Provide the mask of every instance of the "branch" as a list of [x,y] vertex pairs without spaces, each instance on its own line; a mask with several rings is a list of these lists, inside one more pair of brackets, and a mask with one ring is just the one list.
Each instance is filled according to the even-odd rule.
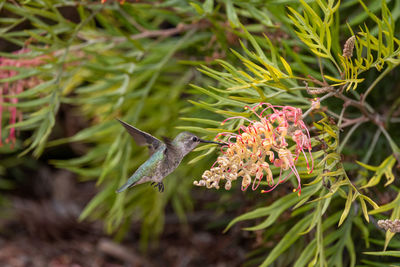
[[[112,37],[114,38],[101,37],[99,38],[86,40],[84,36],[82,34],[78,34],[78,37],[85,40],[87,42],[76,45],[69,47],[69,51],[75,51],[80,50],[85,47],[95,44],[102,43],[106,43],[104,42],[110,43],[110,42],[114,45],[121,43],[129,39],[136,40],[146,38],[161,37],[165,38],[174,35],[193,29],[200,29],[208,26],[204,23],[199,23],[195,24],[178,24],[177,27],[168,29],[160,30],[146,31],[126,37]],[[57,57],[61,55],[65,52],[66,48],[62,49],[54,52],[53,55]]]
[[[322,82],[309,75],[308,78],[313,82],[321,86],[321,88],[315,88],[309,89],[307,82],[305,82],[307,91],[309,94],[330,92],[322,97],[321,97],[320,101],[334,96],[344,101],[343,108],[338,123],[339,129],[353,125],[351,132],[355,130],[359,125],[365,122],[370,121],[376,125],[382,132],[388,141],[391,148],[394,156],[397,160],[400,167],[400,149],[392,139],[391,137],[384,127],[384,122],[381,115],[378,114],[372,107],[368,105],[365,101],[366,96],[370,93],[375,86],[392,68],[387,68],[369,87],[364,95],[357,101],[348,97],[343,94],[344,89],[346,85],[343,85],[339,90],[331,91],[335,89],[329,86],[326,81]],[[363,116],[352,120],[348,120],[344,119],[345,110],[347,106],[351,106],[355,107],[360,110]],[[311,112],[312,108],[311,108],[305,112],[303,117],[305,117]],[[342,144],[339,149],[340,150],[343,148],[344,144]],[[346,121],[342,124],[342,120]],[[349,136],[349,132],[345,139]]]
[[367,117],[363,116],[360,117],[355,119],[343,119],[346,121],[341,124],[341,128],[345,128],[357,123],[361,123],[369,121],[369,119]]
[[343,100],[347,106],[352,106],[358,108],[363,114],[366,117],[371,121],[378,126],[380,125],[378,124],[382,124],[382,120],[381,122],[380,117],[373,109],[373,113],[368,112],[365,106],[366,105],[360,102],[362,101],[356,101],[344,95],[340,92],[339,92],[335,94],[334,95],[334,96]]
[[361,104],[364,104],[365,100],[369,93],[373,90],[377,83],[383,79],[393,68],[390,65],[386,70],[379,75],[369,87],[366,91],[361,97]]

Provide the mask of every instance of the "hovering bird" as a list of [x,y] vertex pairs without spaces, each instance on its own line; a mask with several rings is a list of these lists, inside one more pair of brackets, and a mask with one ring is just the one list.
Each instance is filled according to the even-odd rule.
[[212,143],[222,145],[224,144],[212,141],[202,140],[195,135],[189,132],[183,132],[179,134],[172,140],[165,138],[163,142],[149,134],[134,127],[127,123],[117,119],[125,128],[139,146],[148,146],[150,154],[150,158],[140,166],[124,185],[119,188],[116,192],[118,193],[122,192],[128,188],[136,185],[151,181],[151,185],[158,187],[159,193],[164,191],[163,179],[178,167],[182,159],[200,143]]

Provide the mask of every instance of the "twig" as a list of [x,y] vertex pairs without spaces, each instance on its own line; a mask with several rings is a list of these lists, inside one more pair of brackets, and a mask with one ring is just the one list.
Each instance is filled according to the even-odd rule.
[[[370,112],[371,113],[375,113],[374,109],[370,106],[368,102],[364,102],[363,105],[365,106],[366,110]],[[351,90],[351,94],[355,96],[357,101],[360,101],[361,99],[360,93],[359,95],[357,92],[358,91]]]
[[328,109],[326,111],[327,114],[335,118],[339,119],[341,117],[339,115],[332,111]]
[[[169,29],[162,30],[146,31],[136,34],[130,36],[129,39],[135,40],[139,39],[157,37],[166,37],[184,32],[193,29],[200,28],[199,24],[179,24],[177,27]],[[69,51],[75,51],[94,44],[106,42],[110,42],[115,45],[123,42],[127,40],[127,37],[116,37],[112,38],[98,38],[93,40],[87,40],[87,42],[72,46],[70,46]],[[62,49],[57,51],[52,54],[56,57],[62,55],[66,49]],[[83,35],[78,35],[81,39],[85,39]]]
[[375,134],[367,152],[361,162],[368,163],[369,160],[371,156],[373,151],[374,151],[376,144],[382,131],[379,129],[378,128]]
[[343,128],[345,128],[357,123],[362,122],[366,122],[370,120],[367,117],[363,116],[360,117],[355,119],[347,119],[343,118],[344,122],[342,123],[340,127]]
[[394,156],[396,159],[398,163],[398,166],[400,166],[400,150],[398,146],[396,144],[392,139],[388,132],[386,130],[383,126],[384,125],[380,124],[378,125],[381,130],[385,136],[388,141],[391,148]]
[[[361,162],[362,162],[366,164],[368,163],[373,151],[374,151],[376,144],[382,131],[378,128],[375,134],[374,135],[373,139],[370,145],[369,146],[368,150],[364,157],[362,158]],[[362,176],[360,172],[359,172],[357,176],[357,180],[359,180]]]
[[323,87],[325,86],[329,86],[329,84],[325,83],[322,82],[310,75],[307,75],[308,78],[314,83]]
[[345,111],[348,105],[346,102],[343,105],[343,107],[339,116],[338,122],[337,124],[340,131],[341,124],[343,120]]
[[348,141],[353,133],[363,122],[361,121],[359,122],[354,125],[353,126],[349,131],[341,143],[338,149],[338,153],[342,153],[341,152],[344,146]]
[[374,114],[371,113],[366,110],[365,105],[358,101],[356,101],[346,96],[339,92],[336,95],[335,93],[335,97],[342,99],[346,104],[347,105],[353,106],[359,109],[363,114],[366,117],[370,120],[375,124],[377,125],[381,124],[380,120],[379,119],[379,115],[378,117],[373,109]]
[[347,97],[340,93],[336,93],[335,96],[345,101],[349,105],[351,105],[358,108],[364,115],[366,117],[372,122],[379,127],[379,128],[383,133],[388,141],[391,148],[394,156],[398,162],[400,167],[400,149],[392,139],[389,134],[386,130],[383,125],[382,119],[381,118],[377,112],[371,107],[372,112],[370,114],[370,112],[366,110],[365,104],[361,103],[361,99],[360,102],[356,101]]
[[320,57],[316,57],[318,58],[318,62],[319,66],[322,79],[324,84],[328,84],[327,83],[324,76],[323,68],[322,64],[321,59]]
[[[335,93],[336,92],[331,92],[321,97],[319,100],[321,102],[326,99],[334,95]],[[313,107],[311,107],[303,114],[303,118],[307,117],[309,113],[313,110]]]
[[[381,80],[394,68],[389,66],[384,72],[380,74],[378,78],[370,85],[365,94],[360,97],[355,91],[351,92],[359,99],[357,101],[348,97],[343,94],[347,84],[343,85],[337,90],[328,84],[324,78],[323,71],[320,59],[318,59],[320,70],[323,81],[323,83],[310,75],[307,76],[312,82],[322,87],[320,88],[309,88],[307,83],[305,80],[306,89],[309,94],[318,94],[330,92],[322,97],[321,97],[320,101],[328,98],[334,96],[344,101],[343,108],[339,117],[338,125],[339,129],[352,125],[353,125],[338,149],[339,153],[341,151],[353,132],[364,122],[370,121],[376,125],[385,136],[389,143],[394,155],[400,166],[400,150],[384,127],[382,118],[365,100],[368,95],[378,83]],[[344,114],[347,106],[353,106],[360,110],[363,115],[357,119],[349,120],[344,119]],[[305,117],[311,112],[313,107],[312,107],[304,113],[303,117]],[[379,138],[379,134],[375,134],[376,138]],[[347,54],[350,56],[350,49]],[[345,121],[342,125],[343,119]]]
[[383,79],[392,69],[392,67],[387,67],[385,71],[380,74],[368,88],[365,93],[361,96],[361,101],[359,102],[363,105],[365,102],[365,100],[369,93],[373,90],[377,83]]

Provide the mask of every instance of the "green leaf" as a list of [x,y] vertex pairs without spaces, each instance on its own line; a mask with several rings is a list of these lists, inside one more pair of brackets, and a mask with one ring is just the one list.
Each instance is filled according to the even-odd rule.
[[206,0],[203,4],[203,8],[206,14],[211,14],[213,10],[214,1],[212,0]]
[[400,192],[395,199],[389,203],[381,206],[369,212],[370,215],[372,215],[386,212],[387,211],[394,209],[398,205],[400,204]]
[[180,120],[194,122],[196,122],[208,125],[219,126],[221,125],[221,122],[208,119],[197,118],[185,117],[180,117]]
[[283,65],[289,76],[293,76],[293,74],[292,69],[291,69],[289,64],[287,62],[283,57],[280,57],[280,59]]
[[189,4],[195,9],[198,14],[202,15],[204,14],[204,10],[203,9],[199,4],[192,2]]
[[391,155],[385,159],[381,164],[381,165],[374,167],[375,166],[370,166],[360,162],[356,161],[358,164],[370,170],[376,171],[373,177],[369,180],[367,184],[360,188],[362,189],[372,187],[378,184],[384,174],[387,180],[386,184],[385,182],[385,187],[394,182],[395,177],[392,170],[396,161],[396,160],[393,155]]
[[81,221],[82,221],[88,217],[91,213],[93,213],[95,208],[96,208],[104,202],[106,202],[106,197],[107,199],[112,191],[114,194],[115,188],[114,190],[113,186],[108,186],[108,187],[104,189],[93,198],[85,208],[80,215],[78,220]]
[[366,221],[369,222],[369,218],[367,209],[366,204],[364,200],[365,199],[359,198],[360,204],[361,204],[362,212]]
[[225,0],[227,16],[229,21],[236,27],[239,27],[240,23],[236,12],[232,2],[231,0]]
[[304,189],[300,197],[297,196],[297,194],[290,194],[280,199],[275,201],[271,206],[259,208],[249,212],[241,215],[232,220],[224,230],[224,232],[228,231],[233,225],[240,221],[253,219],[268,216],[268,218],[261,223],[253,227],[246,228],[246,230],[250,230],[253,231],[265,228],[271,225],[279,216],[281,214],[287,209],[291,206],[305,198],[307,198],[315,192],[315,188],[322,186],[318,183],[317,185],[309,186]]
[[262,262],[260,266],[269,266],[285,251],[295,242],[301,237],[301,232],[302,232],[309,226],[309,222],[310,222],[312,218],[312,214],[309,214],[302,219],[293,226],[290,229],[280,241],[277,245],[274,246],[274,247],[266,259]]
[[385,256],[400,257],[400,251],[380,251],[378,252],[363,252],[364,254],[376,256]]
[[349,191],[347,197],[346,203],[345,205],[345,209],[344,209],[340,219],[338,225],[339,226],[343,223],[347,216],[350,210],[353,199],[353,191],[349,186]]

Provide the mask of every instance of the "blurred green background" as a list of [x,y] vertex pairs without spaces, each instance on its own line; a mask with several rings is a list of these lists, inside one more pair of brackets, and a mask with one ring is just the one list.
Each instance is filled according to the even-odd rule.
[[[200,147],[186,157],[179,168],[165,180],[165,192],[161,194],[146,183],[120,194],[114,192],[149,157],[146,149],[136,145],[115,118],[119,118],[159,138],[163,136],[173,137],[182,130],[190,131],[211,141],[222,126],[218,124],[232,112],[244,112],[238,103],[254,104],[253,100],[296,106],[306,111],[311,105],[310,99],[316,96],[308,94],[300,81],[282,83],[284,87],[260,87],[265,96],[253,88],[233,93],[226,91],[233,82],[232,75],[243,69],[243,59],[232,51],[253,61],[251,52],[262,53],[284,71],[278,56],[284,57],[299,78],[311,75],[321,81],[320,64],[324,66],[326,74],[337,78],[341,75],[329,59],[316,57],[295,33],[296,29],[289,17],[289,6],[300,13],[307,8],[298,1],[271,0],[267,1],[206,0],[202,1],[127,1],[123,4],[110,0],[103,4],[99,1],[43,0],[11,1],[0,0],[0,95],[2,144],[0,151],[1,222],[0,227],[0,264],[13,266],[188,266],[258,266],[274,251],[273,266],[292,266],[301,255],[304,262],[313,262],[311,255],[304,255],[305,244],[311,244],[319,238],[314,230],[285,245],[281,238],[300,221],[289,207],[282,209],[274,220],[274,225],[253,231],[241,231],[243,227],[262,223],[265,218],[255,215],[251,224],[244,222],[234,225],[226,234],[221,231],[237,216],[258,208],[298,201],[290,185],[283,185],[271,193],[242,192],[238,184],[229,191],[199,188],[192,185],[216,159],[218,151],[207,146]],[[355,219],[341,228],[336,226],[345,205],[348,191],[338,191],[332,204],[326,203],[326,222],[321,227],[327,236],[325,245],[328,266],[372,266],[396,262],[396,258],[386,257],[381,264],[377,257],[367,256],[362,252],[382,250],[386,234],[372,224],[366,226],[358,203],[349,214]],[[341,163],[353,182],[363,186],[372,173],[356,164],[356,160],[368,159],[365,164],[379,166],[392,152],[390,145],[371,122],[347,128],[340,132],[341,139],[351,132],[343,147]],[[359,1],[343,1],[332,17],[330,48],[334,57],[341,53],[346,40],[363,26],[368,26],[371,36],[382,32],[371,14],[385,17],[386,5],[380,1],[364,1],[370,15]],[[400,99],[398,62],[399,56],[398,42],[394,42],[396,50],[387,57],[388,72],[368,97],[368,104],[387,117],[386,128],[396,145],[400,142],[399,114]],[[393,169],[396,181],[389,187],[378,186],[365,193],[381,206],[392,201],[396,205],[398,190],[398,169]],[[357,99],[382,72],[372,68],[360,76],[366,80],[347,96]],[[395,37],[399,37],[400,2],[386,0]],[[341,114],[343,100],[331,98],[323,104],[323,111],[338,120],[333,114]],[[332,10],[322,10],[318,4],[331,6],[334,1],[304,1],[322,18]],[[356,118],[363,113],[351,106],[346,112],[347,118]],[[306,121],[310,127],[322,117],[312,113]],[[390,250],[399,250],[400,241],[396,235],[391,242]],[[304,206],[296,215],[313,214],[310,206]],[[351,238],[361,241],[352,245],[348,243]],[[383,213],[379,218],[390,217],[391,213]],[[309,250],[322,257],[315,247]],[[394,163],[386,169],[392,174]],[[15,128],[16,140],[11,137]]]

